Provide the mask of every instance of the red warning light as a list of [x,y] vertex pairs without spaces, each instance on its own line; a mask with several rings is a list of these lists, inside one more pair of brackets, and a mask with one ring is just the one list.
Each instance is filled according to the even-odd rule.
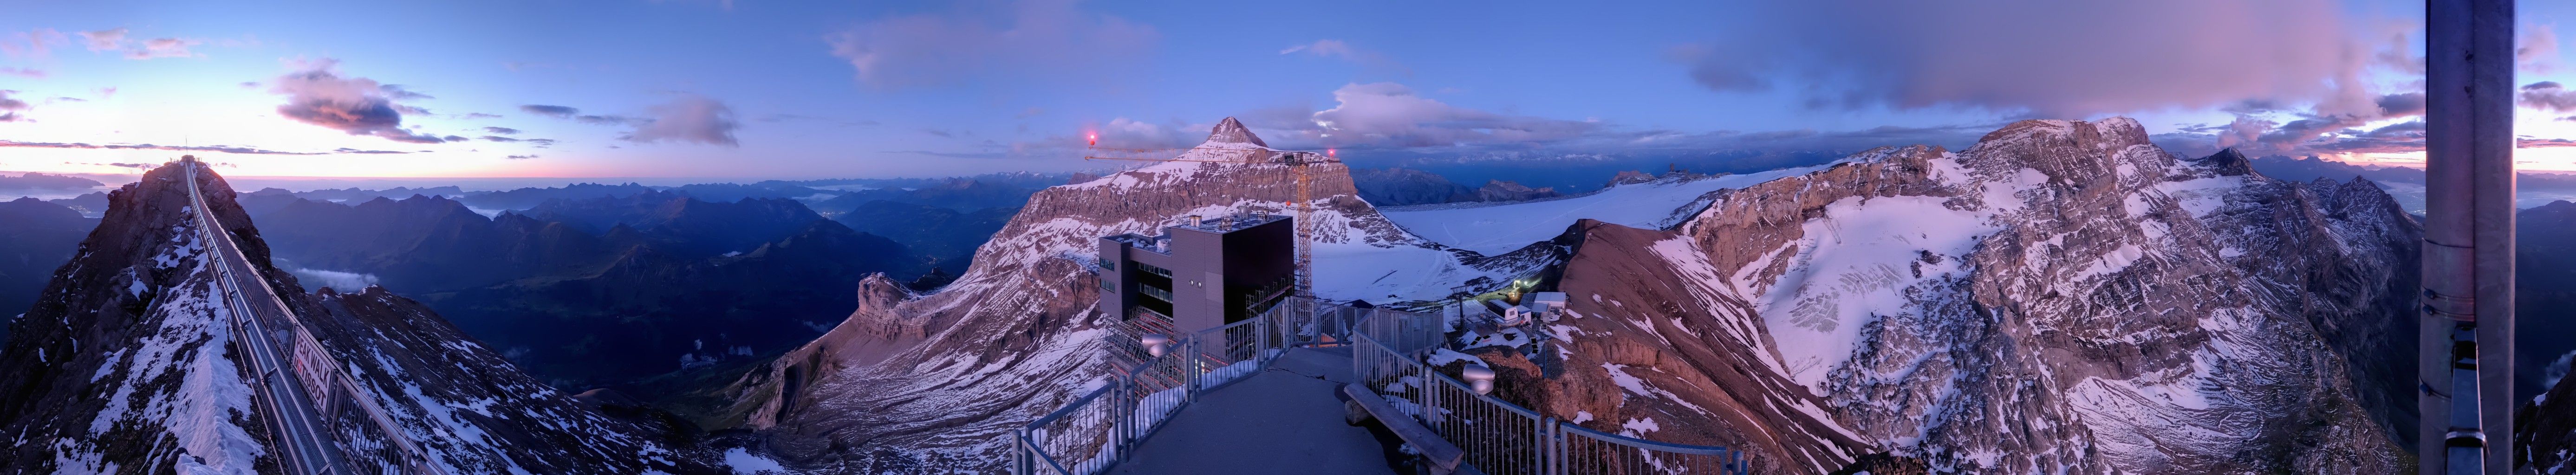
[[1087,146],[1096,146],[1097,140],[1097,133],[1092,133],[1088,134],[1087,141],[1088,139]]
[[1327,152],[1328,157],[1334,157],[1337,150],[1328,148]]

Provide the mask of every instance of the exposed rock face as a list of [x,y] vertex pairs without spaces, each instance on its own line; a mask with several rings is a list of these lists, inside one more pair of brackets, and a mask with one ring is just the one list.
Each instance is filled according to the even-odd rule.
[[1218,144],[1242,144],[1266,148],[1267,144],[1253,134],[1242,124],[1233,117],[1227,117],[1214,126],[1207,142]]
[[[69,263],[56,270],[40,301],[23,317],[11,321],[12,337],[0,351],[0,429],[25,439],[0,458],[12,473],[102,473],[137,470],[189,473],[278,473],[280,468],[251,397],[249,366],[239,363],[226,316],[214,299],[208,245],[198,239],[182,164],[158,168],[112,194],[106,217]],[[452,473],[566,473],[709,472],[711,467],[693,461],[711,457],[666,449],[652,428],[608,418],[547,389],[418,305],[372,288],[362,294],[282,294],[372,398]],[[267,265],[269,250],[221,177],[201,168],[199,178],[210,207],[271,286],[291,292],[301,288],[291,274]]]
[[1480,201],[1519,201],[1558,196],[1562,196],[1552,187],[1545,187],[1534,189],[1515,182],[1498,180],[1490,180],[1487,184],[1477,189],[1475,197]]
[[[891,279],[862,284],[862,308],[824,339],[741,376],[729,390],[743,399],[726,413],[745,414],[743,425],[760,429],[793,464],[877,469],[995,471],[1003,459],[1005,433],[1072,400],[1106,374],[1112,323],[1092,308],[1097,296],[1095,245],[1097,237],[1131,232],[1151,234],[1190,215],[1212,216],[1241,211],[1285,212],[1297,185],[1290,168],[1263,159],[1273,153],[1230,118],[1213,130],[1206,144],[1182,157],[1219,162],[1173,162],[1043,190],[977,253],[969,270],[938,293],[898,300]],[[1312,217],[1319,256],[1366,253],[1382,261],[1419,262],[1404,275],[1378,268],[1357,282],[1316,289],[1330,298],[1436,298],[1465,279],[1526,270],[1529,260],[1448,250],[1406,234],[1359,198],[1345,169],[1337,164],[1310,165],[1317,211]],[[1327,263],[1319,258],[1318,275],[1353,271]]]
[[1654,181],[1658,177],[1639,171],[1629,170],[1627,171],[1621,171],[1604,185],[1605,188],[1626,184],[1642,183]]
[[2407,310],[2420,227],[2368,182],[2282,182],[2249,172],[2240,156],[2186,161],[2152,146],[2136,122],[2119,117],[2101,122],[2022,121],[1988,135],[1977,145],[1954,154],[1936,147],[1892,147],[1863,152],[1812,174],[1714,193],[1713,205],[1674,230],[1657,231],[1588,222],[1559,287],[1570,294],[1573,317],[1556,321],[1567,374],[1535,403],[1554,416],[1658,439],[1753,449],[1765,473],[1826,473],[1876,452],[1924,461],[1940,473],[2393,473],[2411,471],[2400,438],[2411,435],[2413,322]]
[[2516,459],[2525,461],[2521,468],[2542,475],[2576,475],[2576,384],[2559,384],[2544,395],[2537,404],[2524,406],[2516,419],[2518,425],[2513,446],[2523,454]]

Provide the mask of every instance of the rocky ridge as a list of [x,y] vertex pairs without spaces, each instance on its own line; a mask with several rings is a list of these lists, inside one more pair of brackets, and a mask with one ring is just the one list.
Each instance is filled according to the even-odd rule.
[[[0,429],[22,441],[0,456],[0,464],[17,473],[115,473],[127,470],[225,474],[278,473],[280,468],[251,398],[248,370],[229,349],[235,344],[223,308],[212,299],[212,265],[193,218],[183,163],[148,171],[139,182],[112,192],[106,217],[68,264],[59,268],[32,310],[11,322],[11,337],[0,349]],[[421,306],[374,287],[353,295],[329,290],[282,295],[365,391],[449,473],[709,473],[708,455],[665,443],[669,427],[607,417],[537,383]],[[198,175],[209,205],[272,288],[302,289],[293,276],[268,264],[269,250],[221,177],[202,169]]]
[[1935,147],[1890,147],[1864,152],[1809,174],[1716,193],[1709,207],[1673,230],[1654,230],[1585,222],[1569,232],[1583,236],[1558,285],[1572,296],[1570,317],[1552,323],[1567,370],[1559,381],[1525,381],[1548,389],[1520,397],[1556,416],[1652,439],[1747,448],[1769,471],[1824,474],[1876,453],[1927,462],[1935,471],[1977,473],[2392,473],[2407,471],[2413,323],[2405,309],[2420,228],[2388,196],[2366,182],[2283,182],[2252,173],[2233,152],[2198,160],[2181,159],[2152,146],[2134,120],[2116,118],[2100,122],[2024,120],[1955,153]]

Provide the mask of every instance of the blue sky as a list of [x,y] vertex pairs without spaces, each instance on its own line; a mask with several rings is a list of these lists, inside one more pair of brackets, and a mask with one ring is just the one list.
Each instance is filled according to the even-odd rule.
[[[2422,87],[2404,60],[2420,53],[2421,2],[2187,0],[2094,6],[2023,0],[1941,1],[1936,9],[1901,1],[1578,3],[1048,1],[797,3],[689,1],[202,4],[198,2],[17,2],[0,19],[0,127],[0,170],[98,173],[193,152],[251,175],[794,178],[955,175],[1008,170],[1056,171],[1100,167],[1077,159],[1082,136],[1098,132],[1107,146],[1189,146],[1218,118],[1239,116],[1279,147],[1336,148],[1386,163],[1426,159],[1503,160],[1537,166],[1586,156],[1656,157],[1742,150],[1832,152],[1923,142],[1956,147],[2011,119],[2137,116],[2177,151],[2231,144],[2268,153],[2344,153],[2349,160],[2408,161],[2405,95]],[[2523,33],[2537,47],[2517,83],[2576,82],[2576,57],[2556,44],[2558,18],[2576,18],[2571,2],[2524,2]],[[2536,138],[2576,138],[2576,93],[2547,87],[2529,95],[2520,130]],[[2532,168],[2576,169],[2576,157],[2551,147],[2525,150]]]

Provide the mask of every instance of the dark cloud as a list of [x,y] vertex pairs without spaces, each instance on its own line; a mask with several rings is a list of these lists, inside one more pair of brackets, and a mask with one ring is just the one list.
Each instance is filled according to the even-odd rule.
[[401,104],[393,104],[391,107],[399,113],[409,115],[432,115],[431,111],[427,109],[419,107]]
[[1159,37],[1153,28],[1117,17],[1079,10],[1073,0],[1017,0],[999,14],[962,7],[950,12],[886,17],[824,36],[833,54],[853,66],[857,82],[881,88],[954,84],[961,79],[990,74],[1045,73],[1066,77],[1084,77],[1068,71],[1111,72],[1130,59],[1144,54]]
[[5,67],[0,67],[0,75],[7,75],[23,77],[34,79],[44,79],[49,75],[45,71],[29,68]]
[[579,113],[577,109],[572,107],[552,105],[537,105],[531,104],[520,106],[520,110],[533,114],[544,116],[559,118],[569,118]]
[[650,120],[635,125],[635,129],[621,138],[633,142],[655,142],[667,140],[729,146],[739,146],[733,132],[740,126],[731,109],[719,101],[699,95],[683,95],[671,102],[647,108],[653,116]]
[[502,117],[501,115],[484,113],[470,113],[465,115],[464,118],[469,119],[498,118]]
[[238,84],[240,87],[248,89],[252,88],[256,88],[261,87],[262,83],[254,81],[246,81]]
[[521,133],[521,131],[516,129],[493,126],[482,127],[482,130],[491,133],[508,135]]
[[449,135],[440,138],[444,141],[452,142],[469,140],[469,138],[461,136],[453,135]]
[[947,130],[934,128],[926,128],[921,131],[926,134],[946,138],[955,138],[955,133]]
[[276,80],[271,92],[289,96],[289,103],[276,108],[281,115],[300,122],[340,130],[352,135],[371,135],[406,143],[439,143],[443,141],[439,137],[414,133],[401,128],[401,113],[386,96],[378,82],[364,78],[344,78],[335,73],[336,60],[325,59],[307,64],[305,69],[282,76]]
[[649,119],[615,115],[579,115],[571,118],[575,121],[593,125],[637,125],[647,123]]
[[[403,154],[412,152],[376,150],[363,150],[348,148],[339,148],[334,151],[338,153],[359,154]],[[425,153],[429,151],[421,151]]]
[[394,100],[434,99],[435,97],[413,91],[407,90],[404,86],[393,84],[383,84],[378,87],[384,95]]
[[219,145],[201,146],[173,146],[150,144],[103,144],[40,142],[25,142],[0,140],[0,148],[51,148],[74,149],[125,149],[148,150],[213,152],[237,154],[270,155],[326,155],[334,153],[356,153],[367,154],[410,153],[408,152],[359,150],[346,148],[337,149],[332,152],[291,152],[268,150],[251,147],[243,147]]
[[550,139],[525,139],[510,137],[487,135],[478,138],[485,141],[504,143],[513,143],[526,142],[541,145],[552,145],[557,141]]
[[2542,81],[2526,85],[2520,89],[2520,106],[2551,112],[2576,111],[2576,91],[2567,90],[2559,83],[2552,81]]
[[539,158],[540,155],[530,154],[528,155],[508,155],[504,159],[519,160]]
[[2223,106],[2254,98],[2303,103],[2329,100],[2339,94],[2368,94],[2358,79],[2371,54],[2391,46],[2379,43],[2334,0],[2105,2],[1822,0],[1802,2],[1756,2],[1731,16],[1752,20],[1716,29],[1714,41],[1678,47],[1668,53],[1692,79],[1711,89],[1731,92],[1782,89],[1806,95],[1814,106],[1981,109],[2056,118],[2077,118],[2107,113]]
[[14,90],[0,90],[0,122],[17,122],[26,120],[20,112],[32,108],[29,104],[24,101],[8,97],[12,94],[19,92]]

